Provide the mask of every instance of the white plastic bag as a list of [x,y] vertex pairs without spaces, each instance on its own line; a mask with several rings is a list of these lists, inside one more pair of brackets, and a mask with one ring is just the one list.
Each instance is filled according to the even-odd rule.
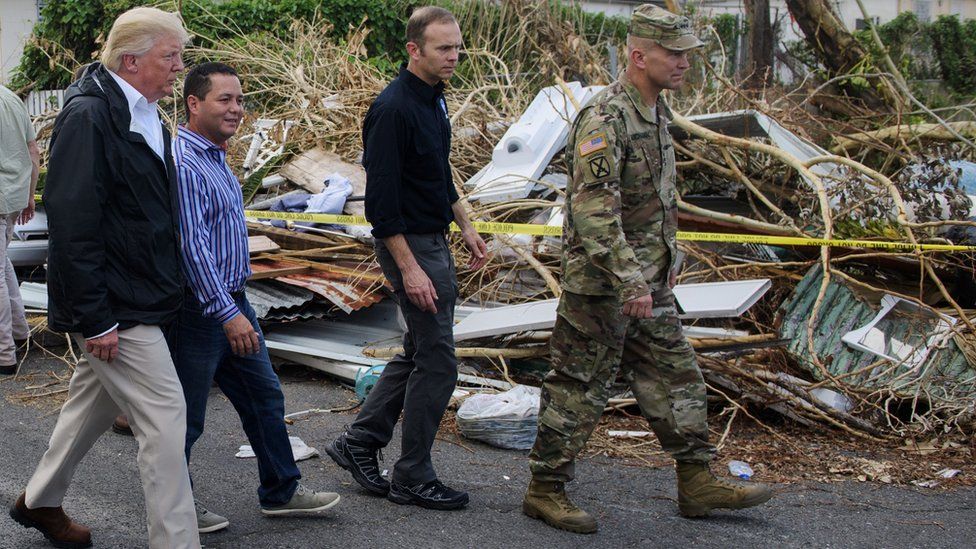
[[[320,456],[318,450],[313,447],[308,446],[301,438],[293,436],[288,436],[289,440],[295,460],[298,461]],[[237,458],[252,458],[256,457],[252,447],[248,444],[240,446],[239,450],[235,456]]]
[[333,173],[326,178],[327,185],[321,193],[310,195],[305,212],[312,213],[341,214],[347,197],[352,194],[353,190],[351,182],[346,178],[337,173]]
[[456,418],[457,424],[462,434],[466,437],[504,448],[523,450],[531,448],[536,436],[541,393],[539,388],[523,385],[519,385],[509,390],[496,394],[479,394],[468,397],[460,406]]

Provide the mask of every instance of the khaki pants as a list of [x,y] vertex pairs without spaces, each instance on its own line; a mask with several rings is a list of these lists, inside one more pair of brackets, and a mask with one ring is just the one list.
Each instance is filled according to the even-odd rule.
[[[108,429],[120,410],[128,416],[139,446],[138,461],[147,510],[150,547],[162,549],[200,548],[191,486],[184,455],[186,411],[182,389],[161,330],[158,326],[139,325],[119,332],[119,354],[111,363],[100,361],[87,353],[77,366],[70,382],[68,399],[61,411],[49,445],[26,489],[26,503],[29,508],[60,506],[78,464],[100,436]],[[77,334],[73,337],[84,350],[84,339]]]
[[0,214],[0,267],[3,271],[0,275],[0,365],[7,366],[17,364],[15,353],[16,347],[14,341],[27,339],[29,332],[16,274],[7,254],[7,249],[10,243],[17,218],[21,212],[15,212],[7,214]]

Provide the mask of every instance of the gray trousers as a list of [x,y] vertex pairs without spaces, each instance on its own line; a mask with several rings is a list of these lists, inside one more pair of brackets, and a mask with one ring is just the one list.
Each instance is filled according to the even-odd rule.
[[401,484],[412,485],[437,479],[431,462],[430,451],[441,420],[457,382],[457,366],[453,336],[454,309],[457,295],[457,282],[453,259],[444,234],[404,235],[418,263],[433,283],[437,294],[436,314],[424,313],[410,302],[404,290],[401,274],[392,256],[380,239],[376,241],[377,259],[385,275],[394,287],[396,299],[408,327],[403,339],[404,352],[389,361],[355,421],[348,430],[351,439],[365,446],[377,448],[385,447],[391,439],[397,419],[403,414],[401,455],[393,470],[392,479]]

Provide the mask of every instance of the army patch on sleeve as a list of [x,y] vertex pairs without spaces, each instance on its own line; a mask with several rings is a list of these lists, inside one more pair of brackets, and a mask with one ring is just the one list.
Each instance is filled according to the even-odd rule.
[[602,178],[610,175],[610,164],[605,155],[599,155],[588,160],[587,164],[592,174],[595,178]]
[[584,157],[604,149],[607,148],[607,141],[606,134],[602,132],[590,135],[587,140],[580,143],[578,149],[580,157]]

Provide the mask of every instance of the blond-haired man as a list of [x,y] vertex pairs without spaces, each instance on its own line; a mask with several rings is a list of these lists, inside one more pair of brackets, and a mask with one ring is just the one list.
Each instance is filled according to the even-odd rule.
[[150,548],[195,548],[200,546],[192,493],[183,452],[186,418],[184,395],[160,327],[175,319],[183,294],[177,233],[176,182],[168,131],[161,124],[155,102],[172,93],[172,84],[183,69],[182,51],[189,38],[177,15],[152,8],[137,8],[124,13],[114,22],[101,57],[69,88],[51,138],[49,170],[43,198],[48,213],[50,236],[48,268],[49,327],[70,334],[85,351],[71,378],[69,392],[47,449],[25,490],[9,511],[22,526],[36,528],[57,547],[90,547],[91,530],[70,520],[60,507],[77,465],[121,410],[130,417],[139,447],[138,461],[146,502]]

